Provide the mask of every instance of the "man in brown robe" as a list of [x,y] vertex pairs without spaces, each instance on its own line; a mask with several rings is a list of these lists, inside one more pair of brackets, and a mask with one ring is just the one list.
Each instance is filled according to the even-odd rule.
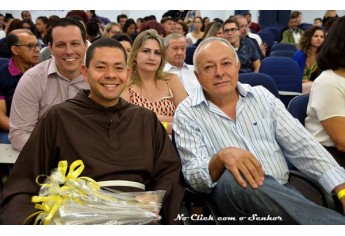
[[[133,181],[145,185],[145,191],[166,190],[161,211],[162,223],[172,224],[179,223],[174,220],[179,212],[183,196],[183,189],[179,183],[180,167],[180,161],[166,131],[153,112],[147,109],[127,103],[120,96],[130,75],[130,70],[127,66],[127,56],[126,52],[119,42],[113,39],[100,39],[89,47],[86,57],[86,63],[82,67],[83,78],[89,82],[91,91],[83,90],[74,98],[52,107],[39,122],[20,154],[4,187],[1,200],[0,219],[0,224],[23,224],[26,218],[36,211],[30,197],[38,194],[39,186],[35,181],[38,175],[50,175],[51,170],[57,167],[58,161],[67,160],[69,164],[76,160],[80,159],[85,163],[85,168],[82,174],[98,181],[119,180]],[[133,188],[120,188],[124,191],[133,191]]]

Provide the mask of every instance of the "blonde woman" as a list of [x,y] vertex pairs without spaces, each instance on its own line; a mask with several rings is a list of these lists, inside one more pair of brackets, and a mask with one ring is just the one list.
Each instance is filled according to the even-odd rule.
[[135,40],[132,47],[132,52],[129,59],[129,66],[132,70],[128,86],[123,92],[122,97],[126,100],[132,103],[149,109],[155,112],[159,119],[167,130],[170,135],[172,131],[172,123],[175,110],[180,102],[188,96],[182,84],[176,75],[170,73],[162,72],[165,64],[165,50],[162,37],[158,35],[157,30],[150,29],[140,33]]
[[105,28],[103,33],[103,37],[107,38],[111,38],[112,37],[118,33],[122,32],[122,30],[120,24],[119,24],[115,22],[111,22],[107,24]]

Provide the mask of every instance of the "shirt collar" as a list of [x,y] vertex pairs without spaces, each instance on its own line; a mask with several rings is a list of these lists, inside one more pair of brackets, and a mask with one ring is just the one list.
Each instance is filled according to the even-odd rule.
[[[174,66],[167,62],[166,65],[166,67],[168,70],[173,69],[180,69],[178,68],[175,66]],[[188,70],[189,70],[188,66],[184,61],[182,68],[184,68]]]
[[20,74],[22,74],[22,72],[18,69],[13,60],[13,58],[10,58],[8,69],[10,73],[11,76],[16,76]]
[[[197,87],[192,95],[190,95],[192,101],[191,102],[191,106],[196,106],[202,103],[205,103],[206,106],[209,106],[209,102],[206,98],[202,87],[200,86],[201,87]],[[243,97],[250,96],[254,96],[253,91],[252,93],[251,88],[249,85],[241,84],[239,81],[237,84],[237,88],[239,92],[239,94]]]

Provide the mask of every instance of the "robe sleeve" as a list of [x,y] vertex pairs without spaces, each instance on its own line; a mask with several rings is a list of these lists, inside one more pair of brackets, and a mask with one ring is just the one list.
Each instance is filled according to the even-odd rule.
[[163,202],[163,207],[162,211],[165,219],[167,224],[180,224],[180,222],[175,220],[180,211],[181,204],[184,196],[184,189],[180,183],[181,163],[174,147],[169,137],[161,123],[157,119],[155,129],[156,129],[155,136],[155,146],[154,169],[154,174],[153,178],[152,185],[153,190],[166,190],[165,196]]
[[41,174],[50,175],[51,169],[56,167],[58,163],[54,163],[54,155],[57,155],[54,149],[56,139],[59,126],[58,117],[54,110],[50,110],[39,122],[36,128],[35,128],[28,141],[22,150],[6,182],[2,193],[2,197],[0,205],[0,224],[14,224],[33,223],[34,217],[26,223],[25,220],[26,218],[36,211],[34,205],[31,201],[32,196],[37,195],[40,187],[36,182],[36,177]]

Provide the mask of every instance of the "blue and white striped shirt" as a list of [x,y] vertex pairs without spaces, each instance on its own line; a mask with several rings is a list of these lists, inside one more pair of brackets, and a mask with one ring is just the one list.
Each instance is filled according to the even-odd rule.
[[345,182],[345,170],[337,164],[333,158],[312,136],[286,109],[281,101],[261,86],[252,87],[248,85],[238,83],[237,87],[240,94],[236,109],[236,123],[214,104],[205,98],[202,88],[196,89],[194,93],[180,103],[175,113],[174,126],[176,145],[182,161],[182,169],[185,179],[195,190],[209,193],[216,183],[212,182],[209,172],[209,161],[216,153],[227,147],[238,147],[250,151],[262,165],[265,174],[273,176],[279,183],[284,184],[288,182],[288,167],[285,158],[289,159],[293,165],[316,180],[329,192],[336,186]]

